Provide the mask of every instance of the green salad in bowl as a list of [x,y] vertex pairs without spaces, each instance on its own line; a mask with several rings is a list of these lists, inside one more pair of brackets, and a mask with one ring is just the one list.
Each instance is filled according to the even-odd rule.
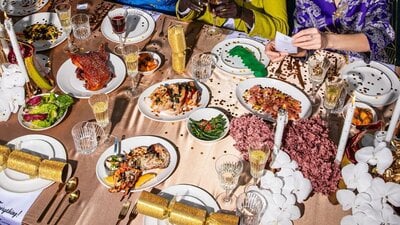
[[69,107],[75,102],[72,97],[66,94],[58,95],[52,92],[34,96],[26,101],[26,105],[20,108],[18,115],[18,120],[22,126],[28,129],[33,130],[39,131],[48,129],[53,127],[60,123],[65,116]]

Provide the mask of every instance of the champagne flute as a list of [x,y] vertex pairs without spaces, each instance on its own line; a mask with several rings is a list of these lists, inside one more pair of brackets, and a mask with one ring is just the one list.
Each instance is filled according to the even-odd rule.
[[236,196],[230,193],[236,186],[238,182],[241,173],[243,169],[243,163],[240,158],[234,155],[229,154],[225,154],[217,159],[215,165],[221,187],[226,191],[218,195],[216,200],[226,209],[235,209]]
[[122,48],[122,53],[121,51],[127,69],[127,73],[130,78],[131,76],[131,86],[128,90],[128,94],[132,97],[137,97],[140,93],[140,92],[137,86],[138,86],[138,79],[140,79],[140,76],[138,76],[138,68],[139,50],[138,46],[137,46],[133,44],[128,44],[130,45],[124,45]]
[[324,80],[327,72],[330,66],[330,64],[329,60],[324,57],[323,59],[320,59],[315,56],[314,57],[310,57],[308,60],[308,66],[309,78],[312,84],[312,91],[311,100],[314,105],[318,105],[320,103],[320,99],[317,95],[317,86],[318,86],[323,83]]
[[271,152],[270,148],[266,147],[268,146],[262,146],[264,147],[254,148],[249,148],[248,151],[250,166],[250,173],[254,180],[254,185],[258,186],[257,185],[258,183],[258,179],[262,177],[264,174],[264,170],[267,162],[270,156]]
[[71,19],[71,5],[67,3],[60,3],[55,6],[55,10],[59,19],[64,32],[67,36],[68,45],[67,46],[64,50],[70,52],[76,52],[79,50],[78,49],[72,42],[70,36],[72,30]]
[[323,107],[327,110],[327,118],[329,118],[331,111],[332,110],[336,107],[339,100],[341,96],[342,91],[344,87],[344,85],[343,80],[337,77],[336,77],[332,79],[328,79],[325,84],[325,91]]
[[221,4],[221,1],[219,0],[208,0],[209,11],[211,12],[212,16],[212,26],[209,30],[208,28],[207,34],[210,36],[216,36],[221,34],[222,32],[220,28],[216,27],[216,21],[217,17],[215,13],[215,8]]
[[122,54],[122,50],[123,46],[124,45],[122,36],[123,34],[126,30],[126,22],[128,13],[126,9],[122,8],[118,8],[113,10],[112,10],[108,13],[108,17],[109,19],[114,33],[118,35],[119,39],[119,44],[115,47],[114,52],[117,54]]
[[93,94],[88,100],[88,102],[91,107],[93,113],[95,117],[96,123],[103,129],[104,133],[104,138],[103,143],[108,144],[112,143],[113,139],[109,136],[111,136],[106,130],[109,126],[111,122],[110,121],[109,112],[108,107],[109,109],[109,98],[107,94],[101,93],[99,94]]

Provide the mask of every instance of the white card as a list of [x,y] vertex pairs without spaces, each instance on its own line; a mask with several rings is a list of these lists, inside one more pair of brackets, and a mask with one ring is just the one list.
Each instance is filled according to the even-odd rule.
[[275,49],[280,52],[286,52],[292,54],[292,53],[296,53],[298,52],[297,47],[293,46],[292,43],[292,38],[279,32],[276,32],[275,43]]

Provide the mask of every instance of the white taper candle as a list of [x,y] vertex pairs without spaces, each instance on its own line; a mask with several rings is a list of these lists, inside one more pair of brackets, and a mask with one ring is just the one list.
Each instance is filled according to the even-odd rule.
[[351,105],[347,108],[347,111],[345,119],[342,130],[338,147],[336,156],[335,161],[338,164],[340,164],[342,160],[346,146],[350,130],[353,117],[355,109],[355,97],[353,96]]
[[17,62],[22,74],[25,76],[26,82],[30,81],[29,80],[28,74],[25,65],[24,60],[21,54],[18,41],[14,30],[13,28],[13,24],[11,18],[7,18],[7,16],[4,21],[4,24],[10,40],[13,50],[14,53],[16,57]]
[[283,133],[284,131],[285,125],[287,121],[287,111],[284,109],[282,108],[278,110],[278,115],[276,125],[274,141],[273,153],[276,155],[277,155],[281,146]]

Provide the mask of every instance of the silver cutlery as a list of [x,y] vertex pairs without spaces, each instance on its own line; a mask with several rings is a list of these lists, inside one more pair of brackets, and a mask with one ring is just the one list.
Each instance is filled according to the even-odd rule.
[[78,190],[74,191],[69,194],[69,204],[64,208],[63,212],[62,212],[57,220],[54,225],[57,225],[58,223],[61,219],[69,207],[73,204],[79,199],[80,195],[80,191]]

